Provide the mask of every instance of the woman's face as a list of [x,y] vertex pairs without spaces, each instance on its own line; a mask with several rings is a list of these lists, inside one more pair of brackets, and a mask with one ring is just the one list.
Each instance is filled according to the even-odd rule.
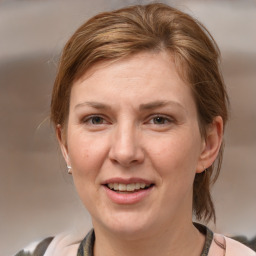
[[96,65],[80,79],[74,83],[71,93],[69,116],[67,127],[66,147],[64,141],[62,147],[67,163],[72,166],[73,177],[76,188],[81,199],[91,215],[95,229],[101,229],[122,234],[146,234],[165,229],[171,224],[191,222],[192,212],[192,192],[195,173],[203,170],[201,155],[205,147],[205,143],[200,134],[195,103],[190,88],[180,78],[171,57],[166,52],[156,54],[150,53],[141,53],[114,63],[102,63]]

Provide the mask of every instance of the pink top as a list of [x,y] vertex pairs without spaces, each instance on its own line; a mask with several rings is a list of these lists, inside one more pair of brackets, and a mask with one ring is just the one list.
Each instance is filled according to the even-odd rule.
[[214,234],[214,237],[209,251],[208,256],[256,256],[256,252],[255,252],[249,248],[242,244],[230,238],[224,236],[220,234]]
[[[78,248],[85,235],[83,231],[81,232],[75,231],[77,232],[66,233],[62,233],[54,237],[53,241],[49,245],[43,256],[77,256]],[[207,256],[256,256],[256,252],[252,250],[244,245],[230,238],[224,236],[220,234],[214,234],[214,236]],[[30,251],[27,247],[24,251]]]

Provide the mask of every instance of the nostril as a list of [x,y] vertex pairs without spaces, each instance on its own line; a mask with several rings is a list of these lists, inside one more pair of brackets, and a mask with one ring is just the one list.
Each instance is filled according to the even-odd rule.
[[125,167],[129,167],[132,165],[139,164],[143,162],[144,160],[144,154],[142,150],[138,148],[128,149],[123,148],[118,150],[118,148],[114,149],[112,149],[109,154],[109,157],[111,161],[115,164],[119,164]]
[[119,161],[115,159],[113,159],[111,160],[114,165],[120,165],[125,168],[128,168],[135,164],[135,162],[130,162],[132,163],[127,162],[129,163],[122,161],[119,160]]

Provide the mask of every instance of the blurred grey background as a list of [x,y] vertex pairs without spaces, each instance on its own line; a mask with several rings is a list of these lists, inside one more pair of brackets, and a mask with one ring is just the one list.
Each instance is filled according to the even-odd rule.
[[[72,180],[66,173],[66,167],[63,161],[48,119],[51,90],[56,70],[56,64],[62,47],[74,30],[88,18],[100,11],[104,11],[136,3],[147,3],[151,1],[85,0],[0,0],[0,193],[0,256],[11,255],[28,243],[84,224],[86,229],[90,227],[89,215],[80,202],[73,187]],[[256,235],[256,78],[256,4],[255,0],[225,1],[192,1],[163,1],[191,14],[204,23],[219,44],[223,58],[222,63],[224,76],[231,100],[232,116],[226,131],[226,151],[221,175],[213,191],[217,214],[217,225],[211,225],[214,230],[230,235],[245,235],[250,238]]]

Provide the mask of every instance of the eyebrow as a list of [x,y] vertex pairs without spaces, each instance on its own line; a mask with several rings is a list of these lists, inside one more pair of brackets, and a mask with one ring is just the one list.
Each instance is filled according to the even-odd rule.
[[98,102],[82,102],[84,103],[80,103],[75,106],[75,109],[80,107],[87,106],[92,107],[98,109],[111,109],[111,107],[109,105]]
[[163,107],[170,105],[175,105],[184,109],[184,108],[179,102],[173,101],[153,101],[155,102],[150,102],[145,104],[141,104],[139,107],[140,110],[149,110],[158,108]]
[[[175,101],[167,101],[157,100],[159,101],[155,101],[139,105],[139,110],[141,111],[146,110],[150,110],[158,108],[163,107],[170,105],[174,105],[184,109],[184,108],[179,102]],[[75,106],[75,109],[78,108],[85,106],[94,107],[92,108],[104,110],[107,109],[111,109],[111,106],[103,103],[97,102],[82,102],[84,103],[80,103]]]

